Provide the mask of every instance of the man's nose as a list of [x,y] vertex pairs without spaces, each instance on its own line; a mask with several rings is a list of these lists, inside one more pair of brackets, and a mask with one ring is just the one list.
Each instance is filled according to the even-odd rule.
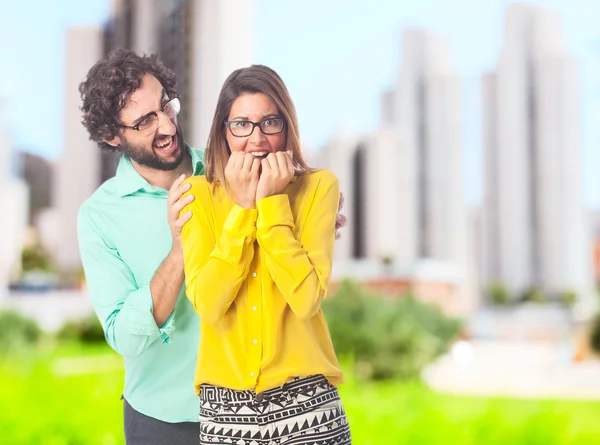
[[176,132],[176,126],[172,119],[169,118],[165,113],[159,112],[158,115],[158,133],[164,135],[173,136]]

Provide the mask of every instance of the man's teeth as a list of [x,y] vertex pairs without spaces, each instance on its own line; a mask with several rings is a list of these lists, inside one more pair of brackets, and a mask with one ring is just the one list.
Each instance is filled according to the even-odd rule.
[[256,157],[261,157],[266,155],[269,153],[266,151],[261,151],[259,152],[252,152],[252,156],[253,155]]
[[169,147],[171,143],[171,138],[170,138],[162,144],[156,144],[155,146],[159,149],[163,149],[163,150]]

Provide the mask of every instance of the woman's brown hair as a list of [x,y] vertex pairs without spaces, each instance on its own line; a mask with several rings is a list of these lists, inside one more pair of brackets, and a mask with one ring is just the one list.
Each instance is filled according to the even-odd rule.
[[253,66],[236,70],[226,79],[220,92],[210,132],[205,155],[205,172],[208,182],[226,187],[225,170],[231,152],[227,143],[225,122],[228,118],[233,103],[240,95],[261,93],[266,95],[275,105],[284,120],[284,130],[286,134],[286,150],[291,152],[297,176],[311,171],[305,161],[301,151],[296,110],[286,87],[279,75],[272,69],[262,65],[251,65]]

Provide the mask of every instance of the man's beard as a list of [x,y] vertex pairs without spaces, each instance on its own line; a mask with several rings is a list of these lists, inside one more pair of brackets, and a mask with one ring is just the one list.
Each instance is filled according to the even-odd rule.
[[143,146],[130,144],[123,136],[119,147],[120,151],[138,164],[144,166],[157,170],[166,171],[171,171],[179,167],[185,156],[186,152],[184,145],[181,129],[178,126],[176,132],[177,148],[178,152],[175,153],[177,157],[172,161],[168,161],[161,159],[155,151],[154,145],[168,138],[170,136],[156,135],[152,143],[152,149],[149,150]]

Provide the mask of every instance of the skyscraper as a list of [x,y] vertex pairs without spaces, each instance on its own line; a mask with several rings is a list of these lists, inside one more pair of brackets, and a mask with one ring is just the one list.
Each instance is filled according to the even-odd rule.
[[409,30],[404,33],[403,40],[402,68],[398,76],[394,97],[394,127],[401,141],[398,168],[401,179],[397,200],[401,206],[399,231],[402,235],[398,256],[401,261],[414,261],[419,258],[429,258],[461,265],[466,263],[467,247],[466,207],[463,186],[463,158],[461,80],[453,68],[448,44],[442,37],[430,32],[419,30]]
[[0,300],[7,294],[8,285],[10,274],[20,269],[21,252],[25,241],[27,223],[28,201],[28,192],[26,184],[15,177],[13,170],[14,152],[10,134],[7,127],[8,117],[6,113],[7,102],[4,98],[0,98],[0,233]]
[[98,146],[89,139],[89,135],[81,123],[81,101],[78,89],[79,84],[85,79],[88,71],[102,56],[102,30],[94,28],[72,28],[67,30],[66,41],[65,100],[65,130],[64,149],[58,162],[54,182],[53,205],[60,221],[60,248],[54,253],[56,261],[64,271],[73,271],[81,267],[77,239],[77,218],[79,207],[98,187],[100,178],[100,158]]
[[113,0],[113,16],[103,29],[70,29],[67,34],[67,51],[65,117],[65,146],[55,174],[54,208],[44,219],[59,222],[60,231],[58,247],[54,253],[59,266],[65,271],[77,270],[80,266],[76,235],[77,212],[81,204],[102,182],[115,174],[119,152],[101,152],[96,143],[90,141],[87,131],[81,124],[81,99],[77,88],[93,65],[112,50],[119,48],[130,48],[141,54],[156,53],[177,74],[183,107],[180,117],[186,140],[198,147],[204,147],[216,104],[217,94],[225,78],[232,70],[249,64],[252,56],[252,36],[251,2],[243,0],[210,1],[162,0]]
[[197,0],[193,5],[191,28],[192,36],[190,47],[192,80],[191,93],[191,109],[189,125],[186,131],[189,142],[198,147],[205,147],[215,110],[219,92],[225,79],[233,70],[250,65],[253,60],[253,0],[221,0],[217,2],[209,0]]
[[516,297],[532,289],[538,289],[552,297],[565,292],[575,292],[583,305],[592,303],[592,253],[586,226],[582,201],[580,169],[580,111],[579,74],[577,64],[564,49],[558,17],[550,12],[531,5],[516,4],[508,6],[505,23],[505,40],[496,71],[485,77],[483,82],[485,167],[484,256],[483,272],[485,284],[501,283]]
[[393,265],[392,269],[401,270],[408,276],[425,264],[432,267],[444,282],[450,276],[459,301],[454,306],[457,312],[465,313],[473,309],[476,297],[470,243],[467,233],[467,212],[463,187],[463,163],[461,79],[452,67],[449,47],[442,37],[426,30],[408,30],[403,33],[402,66],[393,89],[382,94],[382,121],[378,129],[369,135],[352,136],[350,132],[340,132],[328,145],[320,157],[323,166],[331,169],[338,175],[346,201],[344,210],[349,218],[349,226],[343,238],[336,245],[336,261],[373,260]]
[[[253,0],[222,0],[218,1],[204,0],[115,0],[113,4],[114,14],[106,29],[105,54],[116,48],[128,48],[144,54],[157,53],[163,62],[177,74],[179,92],[181,96],[182,110],[178,118],[183,129],[186,141],[197,147],[205,147],[213,117],[219,91],[225,79],[233,70],[250,65],[253,59]],[[107,167],[106,174],[111,170]]]

